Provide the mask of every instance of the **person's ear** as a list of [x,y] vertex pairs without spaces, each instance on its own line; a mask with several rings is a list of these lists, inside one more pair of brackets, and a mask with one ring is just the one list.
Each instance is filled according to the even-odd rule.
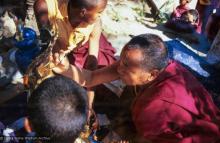
[[24,126],[25,130],[29,133],[32,132],[32,128],[31,125],[30,120],[26,117],[24,121]]
[[149,81],[151,81],[155,79],[159,74],[160,71],[156,69],[154,71],[153,69],[150,73],[150,76],[148,78]]
[[80,16],[82,17],[86,17],[85,16],[87,12],[88,11],[84,8],[82,8],[80,12]]

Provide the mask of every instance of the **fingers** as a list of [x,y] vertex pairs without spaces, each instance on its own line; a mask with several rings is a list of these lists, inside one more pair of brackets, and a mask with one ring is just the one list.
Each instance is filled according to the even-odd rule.
[[88,109],[87,118],[87,122],[89,125],[92,118],[94,119],[96,117],[95,113],[93,109]]
[[93,124],[92,123],[92,128],[93,130],[97,130],[99,127],[99,123],[97,118],[95,116],[95,120]]
[[53,59],[53,54],[51,52],[49,56],[49,61],[53,62],[54,58]]
[[55,64],[55,67],[53,69],[54,72],[60,74],[61,74],[66,71],[70,68],[70,65],[68,59],[66,57],[60,62],[62,63],[59,63]]
[[[67,49],[67,45],[60,40],[58,39],[55,45],[54,45],[52,53],[51,53],[49,58],[52,63],[54,64],[53,71],[56,73],[61,74],[67,70],[68,68],[69,70],[69,62],[67,58],[66,59],[66,55],[72,50]],[[71,47],[70,49],[72,49]]]
[[59,57],[60,59],[59,53],[54,53],[53,58],[55,65],[59,64],[60,60]]
[[95,130],[98,129],[99,125],[99,123],[96,115],[93,109],[89,109],[88,111],[87,118],[87,123],[90,127],[91,128]]
[[70,46],[66,48],[68,49],[67,52],[68,52],[72,51],[74,48],[74,46]]
[[91,109],[89,109],[87,115],[87,124],[89,124],[90,120],[91,115],[92,117],[92,113]]
[[59,53],[57,52],[49,55],[49,60],[55,64],[56,65],[60,64],[64,64],[65,61],[64,61],[66,57],[65,51],[61,50],[60,51]]
[[62,50],[60,50],[59,53],[57,52],[52,55],[53,60],[52,58],[53,61],[56,65],[62,63],[63,60],[66,56],[66,51]]
[[129,143],[129,141],[120,141],[117,143]]

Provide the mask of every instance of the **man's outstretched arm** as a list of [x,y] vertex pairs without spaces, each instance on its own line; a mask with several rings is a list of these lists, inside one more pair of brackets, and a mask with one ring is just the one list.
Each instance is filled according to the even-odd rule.
[[[119,62],[117,62],[109,66],[93,71],[86,70],[84,69],[80,69],[75,66],[71,65],[65,66],[68,68],[63,68],[58,66],[52,70],[54,71],[54,72],[65,76],[74,80],[80,84],[81,85],[86,87],[90,87],[103,83],[109,82],[120,78],[119,77],[117,70],[117,66],[119,65]],[[66,64],[65,64],[63,65],[68,65]]]

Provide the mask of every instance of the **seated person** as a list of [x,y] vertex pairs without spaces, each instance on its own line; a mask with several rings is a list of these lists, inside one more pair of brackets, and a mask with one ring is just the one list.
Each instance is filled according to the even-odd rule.
[[191,9],[186,11],[179,17],[174,19],[169,20],[165,25],[167,27],[178,32],[183,33],[191,33],[195,31],[197,29],[198,25],[199,15],[197,11],[198,10]]
[[[66,70],[54,69],[54,71],[60,73],[77,81],[82,85],[87,86],[92,86],[101,83],[117,79],[121,79],[126,85],[133,86],[135,98],[132,104],[131,109],[132,118],[138,134],[138,137],[132,142],[144,143],[147,141],[141,141],[138,139],[148,140],[152,142],[159,143],[206,143],[211,142],[216,143],[220,141],[220,112],[213,102],[211,96],[198,80],[186,69],[177,62],[169,60],[168,55],[168,50],[160,37],[150,34],[143,34],[132,38],[125,46],[122,51],[120,61],[108,67],[91,72],[84,70],[80,70],[73,66],[69,66]],[[82,75],[81,78],[77,78],[76,75]]]
[[197,30],[198,33],[203,33],[205,29],[204,29],[207,22],[208,17],[210,14],[210,6],[213,5],[214,7],[215,3],[214,5],[213,2],[216,3],[212,0],[198,0],[196,7],[197,11],[198,9],[199,17],[199,22]]
[[28,118],[27,127],[31,128],[36,133],[36,137],[46,137],[46,139],[42,140],[39,139],[40,143],[73,143],[83,129],[86,122],[87,104],[86,91],[72,80],[65,77],[60,76],[56,76],[45,80],[39,86],[31,95],[28,102]]
[[189,10],[188,4],[192,1],[190,0],[180,0],[179,2],[179,6],[176,7],[171,15],[171,19],[173,20],[181,17],[181,16],[185,11]]
[[214,9],[212,14],[209,16],[208,21],[205,27],[205,33],[209,40],[212,42],[215,38],[219,30],[220,24],[220,8],[215,8],[217,9]]
[[102,66],[112,64],[115,60],[114,56],[115,50],[102,34],[101,21],[100,17],[107,4],[107,0],[100,0],[96,1],[90,0],[53,0],[55,1],[47,0],[37,0],[34,5],[35,14],[40,28],[46,27],[58,34],[58,38],[54,47],[53,55],[59,57],[58,62],[63,59],[61,58],[72,51],[69,61],[74,65],[81,68],[83,67],[93,69],[97,67],[97,65]]
[[[100,0],[96,1],[92,0],[52,0],[37,0],[34,6],[36,17],[39,24],[41,26],[51,27],[52,30],[58,33],[58,38],[56,43],[54,47],[53,55],[59,57],[57,63],[64,58],[61,58],[69,53],[69,57],[70,63],[78,67],[93,70],[99,67],[106,66],[112,64],[116,60],[114,56],[115,50],[107,40],[102,33],[102,28],[101,21],[100,17],[107,4],[107,0]],[[94,93],[88,91],[88,97],[92,99],[94,98]]]

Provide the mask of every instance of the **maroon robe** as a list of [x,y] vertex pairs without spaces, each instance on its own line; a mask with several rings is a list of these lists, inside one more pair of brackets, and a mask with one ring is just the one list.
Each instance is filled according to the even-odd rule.
[[[99,47],[98,58],[97,57],[99,67],[106,66],[111,64],[116,61],[116,57],[115,59],[114,55],[116,51],[112,46],[107,40],[104,36],[105,35],[101,34],[99,43]],[[76,67],[84,68],[85,62],[88,55],[89,43],[90,42],[86,42],[85,44],[80,47],[78,47],[75,49],[74,49],[69,58],[71,64],[78,66]]]
[[180,5],[178,6],[177,6],[175,10],[171,15],[171,19],[173,19],[173,20],[181,17],[182,14],[188,10],[190,9],[185,5],[184,6]]
[[134,102],[132,110],[132,117],[137,130],[140,135],[154,143],[220,143],[220,111],[214,104],[209,93],[207,91],[191,74],[191,73],[184,68],[179,64],[175,62],[171,62],[155,81],[146,87],[141,94],[139,94]]

